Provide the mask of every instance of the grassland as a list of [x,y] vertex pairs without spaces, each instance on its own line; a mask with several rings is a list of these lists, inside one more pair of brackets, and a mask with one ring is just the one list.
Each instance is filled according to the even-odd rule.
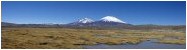
[[94,45],[104,43],[104,44],[113,45],[129,43],[130,44],[136,44],[141,42],[144,41],[151,39],[158,39],[159,41],[159,43],[163,43],[178,44],[184,44],[186,43],[185,37],[186,39],[185,32],[186,31],[170,30],[133,30],[129,30],[125,29],[119,30],[102,30],[84,29],[77,29],[59,28],[2,28],[2,34],[1,39],[2,37],[2,43],[1,45],[3,49],[19,48],[21,49],[28,48],[32,49],[37,48],[41,49],[50,48],[56,49],[61,48],[66,48],[64,49],[73,48],[83,48],[80,46],[85,45]]

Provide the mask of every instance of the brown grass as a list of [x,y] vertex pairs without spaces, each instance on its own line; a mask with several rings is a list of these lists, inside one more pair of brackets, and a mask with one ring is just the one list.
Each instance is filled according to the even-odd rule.
[[[85,45],[93,45],[103,43],[111,45],[115,45],[125,43],[136,44],[147,39],[159,39],[161,43],[168,43],[181,44],[185,44],[185,33],[179,32],[167,32],[169,31],[162,32],[154,31],[149,31],[131,30],[101,30],[83,29],[77,29],[59,28],[2,28],[2,47],[3,49],[20,48],[20,49],[27,48],[31,48],[29,49],[36,48],[41,48],[39,49],[46,48],[67,48],[65,49],[72,48],[83,48],[80,46]],[[170,31],[172,31],[171,29]]]

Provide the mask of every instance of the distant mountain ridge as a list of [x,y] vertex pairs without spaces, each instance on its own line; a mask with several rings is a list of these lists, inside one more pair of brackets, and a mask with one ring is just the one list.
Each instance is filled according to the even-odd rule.
[[171,24],[171,26],[155,25],[151,24],[153,25],[135,25],[129,24],[113,16],[107,16],[100,19],[101,20],[95,21],[93,20],[88,18],[84,18],[74,22],[66,24],[20,24],[5,22],[1,22],[1,26],[4,27],[41,27],[43,28],[48,27],[63,28],[80,28],[95,29],[147,29],[145,30],[154,29],[178,29],[185,30],[186,26],[187,25],[172,26]]
[[131,25],[129,24],[128,24],[125,22],[113,16],[107,16],[105,17],[104,17],[97,21],[93,21],[93,20],[88,18],[84,18],[80,20],[79,20],[76,22],[70,23],[65,25],[76,26],[88,26],[101,27],[119,27],[125,25]]

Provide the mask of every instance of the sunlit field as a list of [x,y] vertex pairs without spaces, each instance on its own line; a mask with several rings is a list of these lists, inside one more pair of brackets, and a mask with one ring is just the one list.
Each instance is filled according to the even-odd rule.
[[155,43],[159,43],[176,44],[182,45],[180,44],[186,44],[186,42],[185,38],[186,38],[185,34],[185,30],[163,30],[154,29],[150,30],[130,30],[126,29],[116,30],[105,30],[85,29],[78,29],[60,28],[2,28],[2,34],[1,39],[2,37],[1,45],[3,49],[18,48],[37,48],[41,49],[46,48],[51,48],[55,49],[62,48],[66,49],[71,48],[84,48],[81,46],[88,45],[106,44],[109,45],[132,44],[136,44],[140,43],[144,41],[148,41],[151,39],[156,39],[159,41]]

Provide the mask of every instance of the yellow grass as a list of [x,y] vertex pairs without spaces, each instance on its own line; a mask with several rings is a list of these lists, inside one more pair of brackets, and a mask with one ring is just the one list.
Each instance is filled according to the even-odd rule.
[[[85,45],[93,45],[102,43],[111,45],[115,45],[124,43],[135,44],[139,43],[142,41],[149,39],[159,39],[161,43],[168,43],[181,44],[185,44],[185,33],[179,32],[159,32],[152,30],[154,31],[148,31],[130,30],[101,30],[83,29],[77,29],[59,28],[2,28],[2,47],[3,49],[8,48],[44,48],[79,48],[83,48],[80,46]],[[167,37],[173,37],[168,39],[170,40],[165,40],[169,38]],[[175,39],[174,40],[171,38],[175,37]],[[176,40],[178,41],[173,41]]]

